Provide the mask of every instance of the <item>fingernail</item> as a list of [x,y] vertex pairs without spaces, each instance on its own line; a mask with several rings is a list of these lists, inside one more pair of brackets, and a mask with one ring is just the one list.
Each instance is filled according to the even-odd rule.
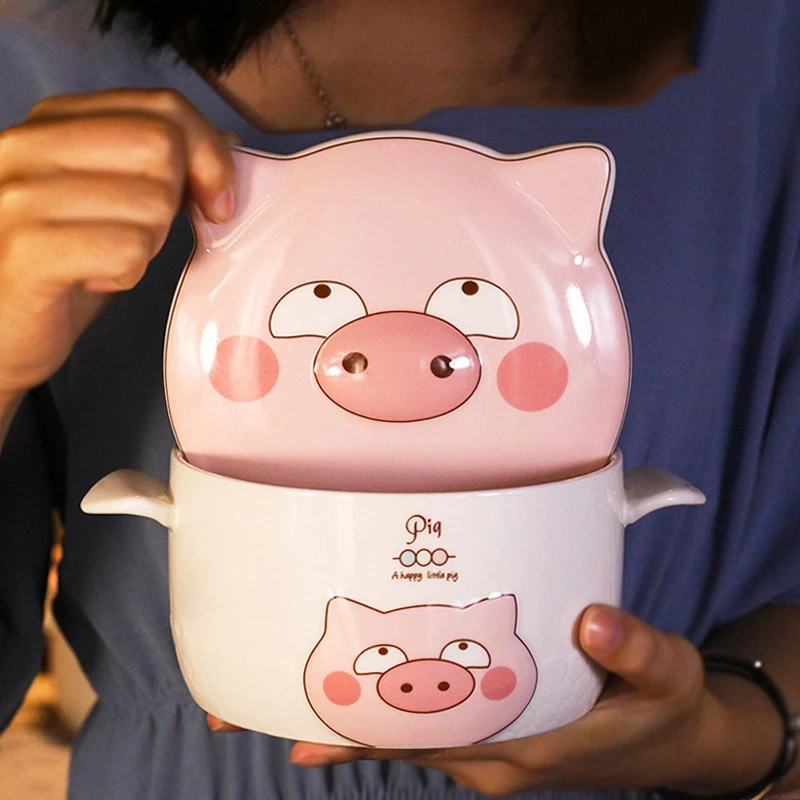
[[213,205],[213,214],[216,222],[220,223],[228,221],[233,214],[235,202],[233,189],[229,187],[222,191],[215,199]]
[[231,131],[220,131],[220,136],[224,143],[229,146],[240,146],[243,144],[243,140],[235,133]]
[[290,757],[290,761],[297,766],[308,767],[318,767],[327,766],[332,763],[329,759],[318,754],[303,752],[298,753],[292,753]]
[[295,745],[290,754],[290,761],[296,765],[306,767],[320,767],[350,761],[353,757],[351,748],[319,745],[308,747],[300,745]]
[[218,732],[225,728],[225,723],[221,720],[217,718],[209,716],[207,719],[207,724],[211,731]]
[[622,617],[616,610],[605,607],[597,607],[590,610],[583,628],[583,637],[586,648],[591,654],[602,655],[610,654],[619,647],[623,640],[624,632]]

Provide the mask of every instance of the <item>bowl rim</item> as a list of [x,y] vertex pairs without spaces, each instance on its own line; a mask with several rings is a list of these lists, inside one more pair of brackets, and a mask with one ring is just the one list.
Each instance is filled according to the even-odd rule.
[[[570,477],[524,485],[468,490],[453,490],[422,492],[345,490],[293,486],[289,485],[257,482],[210,472],[190,463],[180,449],[176,446],[171,451],[171,465],[178,465],[181,471],[193,473],[206,479],[211,479],[254,489],[300,495],[328,496],[332,497],[407,498],[455,498],[500,496],[507,498],[517,494],[525,493],[557,486],[566,486],[596,480],[606,473],[622,467],[623,459],[621,450],[617,448],[602,467],[589,472]],[[172,483],[172,469],[169,482]]]

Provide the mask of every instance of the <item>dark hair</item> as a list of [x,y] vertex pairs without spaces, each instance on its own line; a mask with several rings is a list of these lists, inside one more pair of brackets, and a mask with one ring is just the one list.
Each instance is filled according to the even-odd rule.
[[184,60],[203,71],[220,74],[231,68],[245,49],[276,24],[289,8],[296,5],[296,0],[231,0],[224,2],[217,0],[100,0],[94,21],[102,32],[109,32],[117,17],[127,17],[137,31],[143,33],[153,50],[171,45]]
[[[95,21],[102,32],[109,31],[118,15],[128,17],[134,28],[144,35],[152,49],[172,46],[183,59],[202,71],[220,74],[233,67],[245,49],[275,25],[287,11],[298,6],[303,0],[204,0],[99,0]],[[546,0],[545,13],[558,12],[563,15],[578,72],[578,82],[585,86],[600,85],[632,70],[650,49],[671,35],[690,29],[697,15],[701,0]]]

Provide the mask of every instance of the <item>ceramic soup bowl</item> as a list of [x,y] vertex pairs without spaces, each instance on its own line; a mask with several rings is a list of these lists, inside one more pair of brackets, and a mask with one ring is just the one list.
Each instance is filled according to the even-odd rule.
[[218,476],[192,466],[174,450],[169,486],[138,472],[120,470],[101,480],[82,501],[85,512],[134,514],[154,519],[169,529],[169,570],[172,630],[180,665],[191,693],[203,709],[234,724],[281,737],[326,743],[405,748],[445,747],[527,736],[568,723],[589,711],[600,693],[603,678],[574,645],[576,624],[583,609],[592,602],[620,603],[624,527],[649,512],[668,505],[702,503],[704,495],[677,477],[646,467],[624,472],[619,452],[603,468],[579,477],[526,487],[468,492],[382,494],[287,488]]

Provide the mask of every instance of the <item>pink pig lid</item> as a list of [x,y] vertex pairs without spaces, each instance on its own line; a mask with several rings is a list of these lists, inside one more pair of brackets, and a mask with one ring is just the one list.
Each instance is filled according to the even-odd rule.
[[575,144],[509,156],[455,138],[408,132],[381,132],[346,137],[287,157],[236,148],[237,204],[234,218],[220,226],[191,213],[197,243],[179,284],[170,314],[165,347],[165,383],[168,408],[177,442],[191,464],[214,473],[262,483],[350,491],[419,492],[485,489],[533,484],[587,473],[606,463],[618,439],[629,395],[631,360],[629,329],[619,288],[602,243],[614,178],[613,156],[600,144]]

